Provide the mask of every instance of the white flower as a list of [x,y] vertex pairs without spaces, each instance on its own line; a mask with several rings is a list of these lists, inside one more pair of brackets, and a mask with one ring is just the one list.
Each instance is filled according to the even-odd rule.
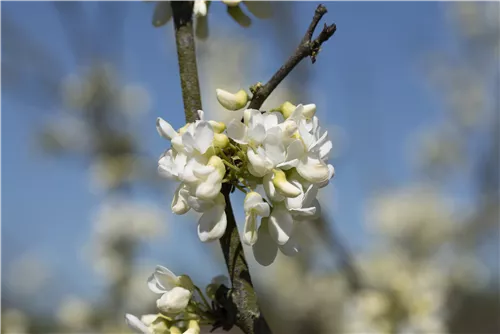
[[160,294],[164,294],[180,284],[180,278],[167,268],[159,265],[155,267],[155,271],[148,279],[148,286],[152,292]]
[[175,287],[170,290],[164,293],[157,301],[157,306],[162,312],[169,313],[178,313],[184,310],[187,306],[192,295],[191,291],[181,287]]
[[[304,121],[300,121],[298,128],[300,136],[300,140],[293,141],[287,148],[287,161],[286,168],[294,167],[301,176],[310,182],[315,183],[324,183],[333,175],[332,171],[325,162],[333,144],[328,140],[326,131],[320,135],[320,129],[317,125],[317,118],[314,116],[312,122],[307,123]],[[312,124],[311,134],[306,127]]]
[[237,93],[233,94],[221,89],[216,89],[216,94],[218,102],[226,109],[233,111],[241,109],[247,105],[248,99],[248,94],[243,90],[238,91]]
[[261,144],[262,144],[266,137],[267,130],[278,125],[278,118],[277,113],[269,113],[261,114],[260,110],[248,109],[244,111],[244,120],[243,124],[240,120],[235,119],[230,122],[227,128],[227,135],[236,142],[242,144],[247,144],[256,147]]
[[246,196],[244,201],[245,221],[243,240],[246,244],[251,245],[255,244],[257,240],[257,216],[268,217],[270,213],[270,209],[269,204],[264,202],[261,195],[255,192],[249,192]]
[[153,334],[153,330],[147,325],[138,318],[135,316],[131,314],[126,314],[125,317],[127,325],[137,333],[142,334]]

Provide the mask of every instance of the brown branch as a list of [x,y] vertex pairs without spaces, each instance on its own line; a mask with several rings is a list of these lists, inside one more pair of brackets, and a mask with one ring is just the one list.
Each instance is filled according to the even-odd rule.
[[271,331],[260,311],[257,301],[257,297],[254,290],[247,262],[244,253],[232,208],[230,200],[231,184],[223,184],[222,192],[225,196],[226,204],[227,227],[223,236],[220,240],[220,244],[222,249],[232,285],[231,294],[231,298],[238,311],[236,315],[236,324],[245,334],[270,334]]
[[193,122],[198,119],[198,115],[197,111],[202,109],[200,88],[197,68],[194,37],[193,31],[192,12],[193,2],[189,1],[172,1],[171,4],[173,15],[175,30],[175,35],[178,59],[182,93],[185,112],[186,122]]
[[267,98],[282,81],[295,67],[302,60],[307,57],[311,57],[312,63],[315,63],[317,54],[320,50],[321,45],[329,39],[336,32],[336,24],[327,25],[325,24],[322,30],[316,39],[312,40],[312,37],[319,22],[327,11],[327,10],[321,3],[316,9],[311,23],[302,40],[294,53],[287,61],[272,77],[264,86],[257,85],[252,88],[253,96],[248,108],[253,109],[259,109]]

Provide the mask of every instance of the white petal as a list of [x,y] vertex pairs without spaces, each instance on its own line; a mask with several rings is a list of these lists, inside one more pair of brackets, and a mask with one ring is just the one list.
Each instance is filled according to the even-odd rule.
[[172,150],[169,150],[163,154],[158,163],[158,171],[161,176],[169,178],[175,178],[178,176],[177,171],[177,169],[175,165],[175,159],[174,159]]
[[295,216],[295,215],[303,217],[310,217],[314,216],[316,212],[316,208],[314,207],[309,207],[307,208],[302,208],[294,209],[290,209],[290,213]]
[[263,202],[262,196],[258,193],[253,191],[248,193],[247,193],[244,200],[244,211],[248,213],[249,212],[258,204]]
[[270,214],[270,207],[268,203],[262,202],[257,204],[256,204],[254,208],[253,207],[253,212],[262,217],[268,217]]
[[304,157],[300,160],[298,165],[297,165],[296,169],[300,176],[301,176],[308,181],[314,183],[320,183],[328,180],[329,174],[329,168],[324,162],[310,154],[310,155]]
[[320,158],[324,160],[325,158],[326,160],[333,146],[332,142],[329,140],[324,143],[324,144],[320,146],[319,150]]
[[154,273],[148,278],[148,288],[155,293],[164,293],[175,287],[178,281],[178,277],[168,269],[162,266],[157,266]]
[[310,119],[311,118],[315,115],[316,111],[316,105],[314,104],[308,104],[303,106],[303,111],[302,116],[306,118],[306,119]]
[[224,233],[226,229],[227,223],[227,218],[225,212],[225,205],[216,205],[211,208],[203,213],[199,220],[198,225],[198,233],[199,237],[202,242],[208,242],[216,240],[220,238]]
[[299,139],[293,141],[288,145],[286,155],[286,160],[289,161],[301,158],[305,153],[305,149],[304,145],[301,140],[297,140]]
[[249,137],[252,142],[256,144],[259,144],[263,142],[266,136],[266,130],[263,124],[256,124],[256,125],[250,128],[248,134]]
[[328,168],[329,172],[328,179],[325,181],[318,183],[318,187],[321,188],[322,188],[328,185],[329,184],[329,180],[334,176],[335,172],[335,171],[334,167],[330,164],[328,164]]
[[193,13],[197,16],[206,16],[207,12],[207,6],[205,0],[195,0],[194,3],[193,9]]
[[174,193],[174,196],[172,202],[171,209],[172,207],[172,212],[178,215],[182,215],[189,211],[190,209],[189,205],[188,205],[186,193],[184,190],[185,185],[181,183]]
[[191,208],[197,212],[204,212],[211,208],[214,204],[214,200],[203,200],[198,198],[194,196],[188,196],[187,200],[188,204]]
[[247,131],[248,129],[246,125],[242,123],[238,120],[234,120],[229,123],[229,124],[227,128],[227,133],[228,137],[232,139],[236,142],[242,144],[247,144]]
[[307,149],[309,150],[310,147],[315,143],[315,139],[313,135],[310,133],[309,132],[305,125],[305,122],[300,122],[299,127],[298,126],[299,133]]
[[135,316],[130,314],[126,314],[125,316],[127,325],[137,333],[142,334],[153,334],[153,331],[140,320]]
[[264,266],[268,266],[273,263],[277,255],[278,247],[273,239],[269,233],[267,218],[262,219],[260,228],[258,230],[258,237],[256,243],[252,246],[253,253],[255,258],[258,263]]
[[289,119],[292,119],[298,121],[302,118],[302,115],[304,110],[304,106],[302,104],[298,104],[295,109],[291,114],[289,117]]
[[195,140],[191,132],[186,131],[182,136],[182,143],[185,151],[189,154],[191,154],[195,148]]
[[271,160],[274,166],[281,163],[285,160],[285,155],[286,155],[284,147],[281,143],[276,145],[272,144],[269,144],[265,143],[264,146],[266,156]]
[[199,165],[201,166],[196,166],[196,168],[193,168],[193,173],[196,177],[201,178],[205,178],[213,172],[215,171],[215,167],[206,165]]
[[272,163],[265,155],[265,150],[261,147],[257,147],[257,154],[249,147],[247,151],[247,156],[252,166],[255,173],[253,175],[258,177],[262,177],[271,171],[273,167]]
[[172,147],[178,152],[182,152],[184,149],[184,145],[181,134],[180,136],[173,137],[171,141]]
[[195,134],[194,139],[196,143],[196,147],[201,154],[204,154],[211,145],[213,140],[214,134],[213,130],[210,124],[206,121],[200,121],[196,126]]
[[162,118],[158,117],[156,123],[156,127],[159,134],[164,138],[170,140],[175,137],[179,135],[178,134],[170,124],[164,120]]
[[311,184],[307,190],[306,189],[305,195],[303,199],[303,207],[307,207],[311,206],[313,202],[316,198],[318,193],[318,187],[315,185]]
[[283,170],[288,170],[297,166],[299,162],[299,160],[297,159],[293,159],[295,160],[292,160],[284,162],[281,163],[276,166],[277,167]]
[[284,245],[288,241],[293,230],[293,219],[291,215],[285,207],[281,206],[275,206],[271,213],[269,217],[269,232],[271,236],[276,242],[279,245]]
[[243,239],[244,243],[248,245],[254,245],[257,240],[257,218],[255,214],[246,215],[245,220]]
[[270,129],[277,126],[278,124],[278,118],[275,112],[272,113],[266,113],[264,119],[264,123],[266,130]]
[[196,189],[196,197],[203,200],[209,200],[214,198],[220,193],[222,185],[222,178],[218,172],[218,171],[214,170],[208,177],[206,181],[200,183]]

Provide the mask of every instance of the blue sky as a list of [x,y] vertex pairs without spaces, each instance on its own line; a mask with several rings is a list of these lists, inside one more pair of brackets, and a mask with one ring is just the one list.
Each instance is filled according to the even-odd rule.
[[[432,2],[329,2],[326,22],[336,22],[338,29],[334,37],[324,45],[315,65],[310,65],[312,96],[321,96],[317,103],[319,117],[343,129],[347,143],[341,157],[333,161],[337,173],[331,190],[335,199],[337,229],[350,248],[361,250],[369,239],[363,225],[363,203],[374,192],[409,182],[414,176],[407,158],[408,138],[442,118],[442,106],[427,84],[423,60],[429,53],[442,50],[452,51],[451,33],[444,17],[444,3]],[[36,146],[35,132],[57,112],[56,105],[38,106],[2,91],[2,249],[4,274],[16,257],[28,252],[35,252],[55,270],[56,299],[67,292],[95,295],[100,285],[88,265],[81,258],[78,251],[90,236],[90,216],[101,200],[89,192],[87,170],[80,160],[47,158]],[[156,116],[162,116],[178,127],[183,123],[182,104],[171,23],[159,30],[150,26],[153,4],[139,2],[130,3],[125,22],[121,72],[125,82],[137,82],[150,92],[152,103],[150,112],[144,115],[138,127],[144,147],[155,157],[166,148],[154,129]],[[223,271],[222,265],[213,261],[218,245],[205,245],[198,242],[193,222],[169,216],[168,237],[147,247],[142,254],[179,271],[188,272],[198,279],[205,280]],[[63,74],[75,72],[75,60],[61,30],[61,26],[49,2],[3,2],[3,15],[23,28],[28,35],[49,50],[56,58]],[[256,20],[250,29],[242,29],[225,14],[223,6],[214,4],[210,9],[211,24],[219,25],[230,35],[260,38],[264,46],[254,51],[267,61],[251,72],[253,81],[266,81],[283,62],[282,53],[277,53],[265,39],[270,22]],[[311,2],[294,2],[294,22],[297,31],[305,31],[317,3]],[[87,1],[83,6],[91,16],[97,4]],[[183,262],[172,260],[182,244]],[[155,201],[168,207],[170,199],[162,196]],[[99,31],[104,46],[107,31]],[[23,94],[35,94],[26,89]],[[202,265],[189,266],[194,261]],[[57,283],[63,277],[64,283]]]

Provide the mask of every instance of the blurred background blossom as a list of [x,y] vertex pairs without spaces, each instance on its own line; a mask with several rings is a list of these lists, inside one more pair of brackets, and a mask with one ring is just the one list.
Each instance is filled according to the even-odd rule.
[[[305,61],[282,83],[263,107],[267,110],[284,103],[315,103],[334,144],[336,176],[322,196],[322,218],[299,225],[301,253],[292,258],[279,255],[273,266],[261,267],[249,256],[252,274],[264,313],[275,333],[499,333],[499,154],[500,10],[498,2],[416,3],[328,3],[328,20],[337,23],[338,31],[321,53],[315,66]],[[169,208],[173,186],[156,175],[156,160],[167,147],[154,130],[155,118],[162,115],[179,128],[184,121],[172,25],[165,2],[151,4],[140,2],[8,2],[2,6],[2,91],[3,217],[2,236],[2,333],[128,333],[123,317],[124,313],[145,314],[153,312],[155,296],[147,289],[146,280],[156,264],[166,265],[178,274],[188,273],[199,286],[207,285],[213,277],[226,272],[218,244],[199,244],[193,216],[173,216]],[[203,104],[208,117],[223,120],[229,116],[216,101],[215,88],[236,91],[267,80],[297,46],[317,4],[308,2],[243,2],[235,6],[210,4],[207,17],[196,17],[197,48]],[[242,225],[244,214],[241,208],[235,210],[238,222]]]

